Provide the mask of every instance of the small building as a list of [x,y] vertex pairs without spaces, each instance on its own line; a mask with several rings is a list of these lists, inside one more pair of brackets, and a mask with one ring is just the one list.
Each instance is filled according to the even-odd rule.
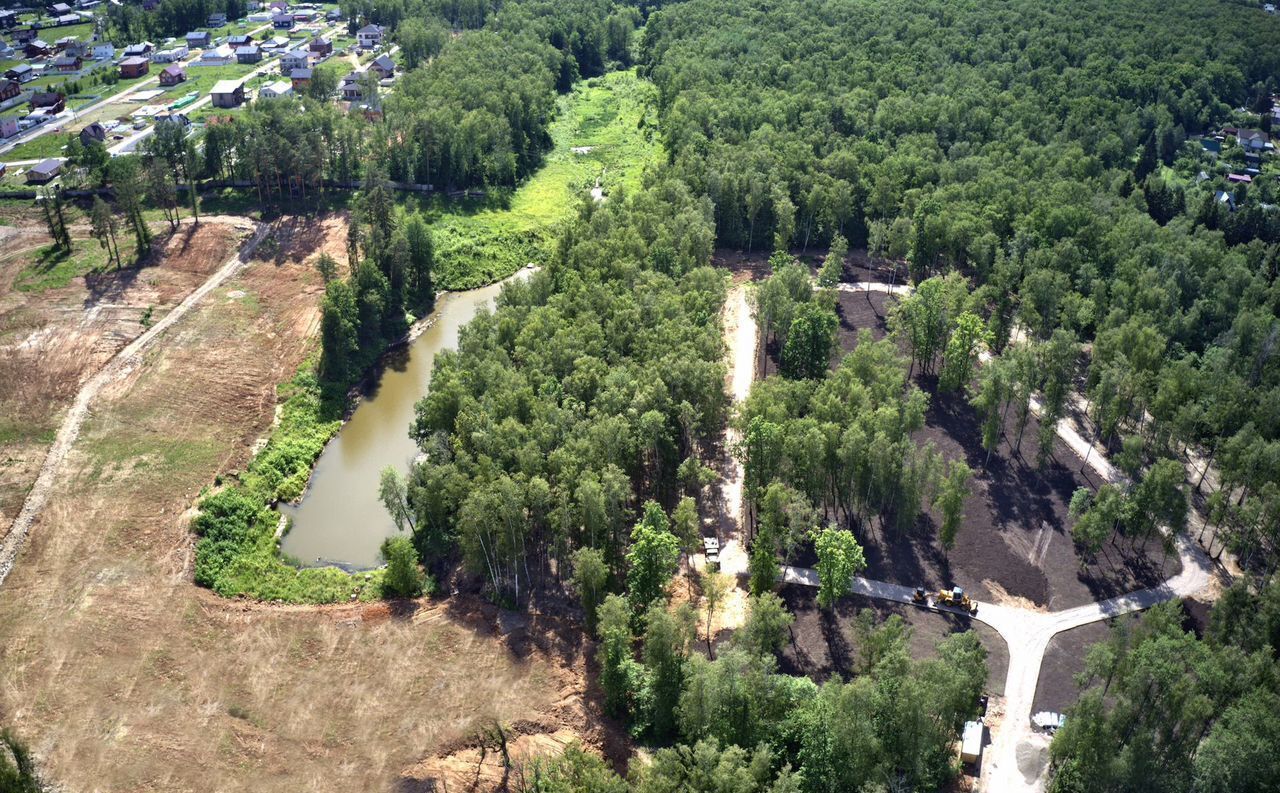
[[15,66],[9,69],[4,73],[4,77],[22,83],[28,82],[32,80],[37,76],[33,67],[29,64],[22,63]]
[[1251,175],[1232,173],[1227,176],[1227,181],[1238,184],[1249,184],[1253,181]]
[[1269,138],[1267,133],[1259,130],[1247,129],[1239,129],[1237,132],[1237,141],[1242,148],[1247,152],[1261,152],[1267,149]]
[[11,9],[0,10],[0,28],[7,30],[17,25],[18,15],[16,11]]
[[290,72],[290,77],[291,85],[294,91],[302,91],[308,88],[312,80],[313,72],[311,68],[304,68],[302,69],[295,69]]
[[1226,191],[1219,190],[1215,192],[1215,201],[1219,204],[1227,207],[1229,211],[1235,212],[1236,208],[1236,203],[1234,197]]
[[32,94],[30,100],[30,106],[34,109],[41,109],[46,111],[46,115],[55,115],[62,112],[65,108],[65,95],[54,92],[43,92],[37,91]]
[[257,45],[247,45],[235,49],[237,63],[242,64],[253,64],[261,62],[263,58],[262,50]]
[[108,42],[94,43],[92,53],[92,57],[96,60],[109,60],[115,58],[115,49],[114,45]]
[[312,9],[306,9],[300,8],[292,11],[292,15],[296,23],[307,24],[314,22],[320,17],[319,11]]
[[88,146],[94,143],[104,144],[107,137],[107,130],[101,123],[93,122],[82,129],[79,134],[80,141],[83,145]]
[[149,73],[149,60],[144,57],[134,56],[122,59],[119,64],[119,73],[121,78],[128,79],[140,77]]
[[363,97],[363,92],[361,86],[363,72],[351,72],[342,79],[340,86],[340,94],[342,99],[349,102],[360,101]]
[[5,116],[0,118],[0,138],[8,138],[17,134],[20,130],[18,119],[16,116]]
[[51,51],[50,45],[42,39],[37,38],[28,42],[24,48],[24,55],[28,58],[34,58],[45,57],[49,55]]
[[252,36],[245,34],[235,34],[227,37],[226,44],[234,48],[247,45],[252,44],[253,40]]
[[291,40],[283,36],[274,36],[269,39],[264,40],[260,46],[267,51],[283,51],[288,49],[291,45]]
[[292,86],[290,82],[281,80],[264,86],[259,89],[258,95],[258,99],[263,100],[272,100],[292,95]]
[[28,82],[36,78],[37,74],[33,67],[29,64],[23,63],[15,66],[9,69],[4,73],[4,77],[22,83]]
[[384,54],[379,56],[371,62],[368,68],[378,75],[379,79],[388,79],[393,77],[395,73],[395,66],[394,62],[390,56]]
[[184,67],[179,64],[170,64],[163,69],[159,75],[159,83],[163,86],[174,86],[186,81],[188,76]]
[[175,123],[182,127],[188,127],[191,123],[187,115],[183,113],[174,111],[166,111],[155,116],[155,123],[157,127],[163,124]]
[[126,46],[123,52],[124,57],[138,57],[149,58],[156,47],[150,42],[145,41]]
[[288,51],[281,55],[280,60],[281,69],[283,74],[290,74],[297,69],[307,69],[311,67],[310,53],[306,50],[296,49]]
[[960,758],[963,763],[975,764],[981,759],[984,730],[984,724],[979,721],[970,721],[965,723],[962,735]]
[[70,5],[62,2],[59,2],[52,5],[50,8],[51,13],[56,16],[59,16],[72,13],[72,9]]
[[77,24],[83,21],[81,17],[74,13],[70,13],[55,17],[55,26],[65,26]]
[[272,28],[278,30],[288,30],[293,28],[294,24],[294,18],[291,14],[283,13],[277,13],[272,16]]
[[212,35],[207,31],[193,31],[186,34],[184,38],[186,43],[189,48],[206,48],[210,46],[212,42]]
[[0,80],[0,102],[8,101],[19,96],[21,92],[20,84],[15,80],[9,79]]
[[56,158],[49,158],[31,167],[26,173],[26,182],[30,184],[45,184],[57,177],[61,171],[63,161]]
[[235,51],[225,45],[222,45],[214,48],[205,50],[201,55],[199,59],[195,61],[193,65],[202,67],[209,66],[217,66],[230,65],[236,61]]
[[213,106],[221,108],[235,108],[245,102],[244,80],[221,80],[215,84],[210,93]]
[[157,63],[175,63],[187,58],[191,52],[185,43],[180,43],[170,48],[156,51],[153,55],[152,60]]
[[374,24],[370,24],[358,30],[356,34],[358,45],[363,48],[374,48],[381,45],[384,35],[384,30],[381,26]]
[[218,12],[220,13],[211,13],[207,19],[207,27],[214,28],[224,27],[228,21],[227,14]]
[[56,57],[52,62],[52,66],[58,73],[72,73],[77,72],[81,69],[82,61],[80,57],[76,56],[64,56]]
[[12,35],[14,41],[18,43],[24,43],[29,42],[37,38],[38,33],[36,29],[30,28],[21,28],[14,31]]
[[312,56],[319,58],[325,57],[331,54],[333,50],[332,42],[328,39],[322,36],[318,36],[310,42],[308,49]]

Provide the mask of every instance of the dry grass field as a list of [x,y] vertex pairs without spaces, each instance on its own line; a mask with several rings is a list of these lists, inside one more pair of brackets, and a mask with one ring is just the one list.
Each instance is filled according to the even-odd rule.
[[281,221],[258,259],[213,293],[153,346],[140,363],[102,393],[0,598],[0,722],[27,738],[50,779],[72,791],[222,791],[381,790],[419,787],[442,774],[484,782],[489,772],[468,775],[476,735],[495,720],[548,745],[599,731],[585,704],[585,658],[590,648],[545,625],[500,628],[497,611],[468,600],[321,607],[285,607],[220,599],[191,584],[192,542],[186,527],[192,504],[219,473],[244,467],[254,442],[271,427],[276,384],[289,379],[315,343],[322,284],[310,261],[320,250],[341,253],[346,220]]

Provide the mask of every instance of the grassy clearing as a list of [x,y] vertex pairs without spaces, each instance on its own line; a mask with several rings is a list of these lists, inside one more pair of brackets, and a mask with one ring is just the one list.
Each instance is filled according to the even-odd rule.
[[63,149],[69,142],[71,138],[71,133],[47,133],[20,144],[10,151],[5,157],[9,160],[32,160],[63,156]]
[[[619,187],[637,186],[644,168],[660,154],[654,125],[644,121],[652,108],[654,88],[631,71],[617,72],[579,84],[574,91],[560,99],[557,116],[551,128],[553,145],[542,168],[514,191],[496,194],[483,201],[452,202],[437,196],[421,204],[433,223],[438,259],[438,281],[444,289],[472,289],[506,277],[527,263],[545,260],[558,224],[570,217],[576,205],[588,196],[598,177],[607,193]],[[576,155],[572,149],[589,147],[591,151]]]
[[[41,249],[35,253],[35,259],[15,278],[14,289],[24,292],[39,292],[68,286],[74,278],[109,269],[107,253],[95,238],[73,239],[72,251],[68,253],[57,250],[51,245]],[[136,250],[136,242],[128,230],[118,232],[117,241],[123,261],[127,263],[132,261]],[[68,212],[69,223],[73,216]]]

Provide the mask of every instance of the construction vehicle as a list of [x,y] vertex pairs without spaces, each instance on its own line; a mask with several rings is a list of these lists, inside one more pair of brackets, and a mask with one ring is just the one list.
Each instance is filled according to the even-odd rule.
[[975,602],[971,600],[967,594],[965,594],[962,588],[957,586],[949,590],[941,590],[938,594],[937,601],[939,605],[958,608],[970,613],[976,613],[977,608]]
[[927,604],[927,594],[924,587],[915,587],[912,597],[912,602],[916,604],[923,605]]

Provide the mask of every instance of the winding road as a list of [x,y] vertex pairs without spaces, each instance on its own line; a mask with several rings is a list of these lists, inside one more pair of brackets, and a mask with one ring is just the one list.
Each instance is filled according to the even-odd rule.
[[[1041,666],[1048,643],[1057,633],[1144,609],[1175,598],[1193,595],[1208,586],[1215,575],[1214,566],[1202,549],[1183,534],[1174,538],[1182,566],[1181,572],[1158,586],[1071,609],[1049,612],[983,602],[972,617],[992,627],[1004,638],[1010,655],[1005,687],[1005,717],[992,731],[992,741],[981,767],[981,789],[999,793],[1038,793],[1044,787],[1046,736],[1032,731],[1030,717]],[[729,293],[725,327],[730,349],[729,376],[734,403],[740,403],[747,397],[755,371],[754,360],[757,338],[755,321],[746,307],[746,285],[738,285]],[[1067,418],[1057,424],[1057,435],[1106,481],[1115,482],[1124,478],[1106,458],[1102,449],[1093,446]],[[963,612],[933,605],[914,605],[912,588],[855,576],[852,589],[855,594],[942,611]],[[742,480],[740,467],[736,467],[737,480],[725,483],[726,508],[741,527]],[[837,285],[839,291],[856,292],[876,291],[893,295],[910,294],[911,286],[863,282]],[[784,565],[781,578],[787,583],[817,588],[819,580],[816,570]],[[1032,400],[1033,413],[1040,414],[1040,402]],[[725,544],[725,548],[741,542],[735,537]]]

